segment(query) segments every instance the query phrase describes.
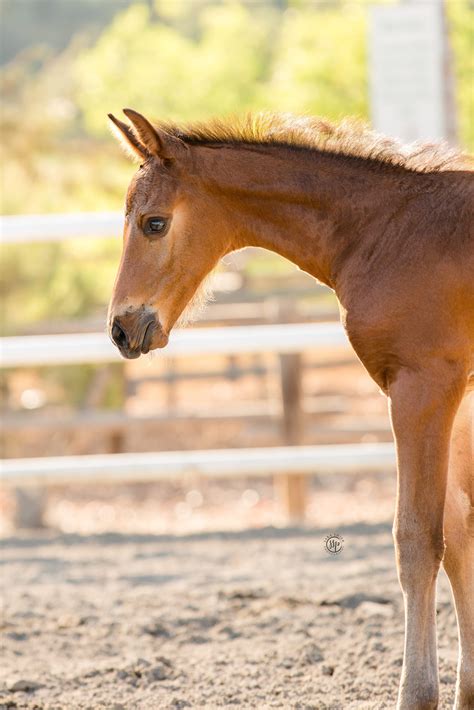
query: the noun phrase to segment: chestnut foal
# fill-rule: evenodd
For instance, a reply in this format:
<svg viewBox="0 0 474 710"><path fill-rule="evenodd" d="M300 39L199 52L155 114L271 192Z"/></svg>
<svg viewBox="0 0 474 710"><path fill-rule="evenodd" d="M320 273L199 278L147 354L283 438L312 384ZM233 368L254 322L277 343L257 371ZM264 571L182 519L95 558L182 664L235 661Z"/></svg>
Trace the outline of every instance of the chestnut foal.
<svg viewBox="0 0 474 710"><path fill-rule="evenodd" d="M436 708L438 703L438 679L435 616L435 585L442 560L453 589L459 629L460 648L455 708L474 709L474 270L474 182L471 161L440 146L421 146L409 152L355 124L332 125L317 119L269 115L250 116L241 122L214 122L185 127L169 124L152 125L136 111L124 110L132 126L110 116L119 138L142 162L128 189L122 257L109 310L109 334L127 359L166 345L169 332L221 256L252 244L278 252L336 292L345 330L361 362L388 398L398 459L398 489L394 534L399 578L405 602L405 646L398 709Z"/></svg>

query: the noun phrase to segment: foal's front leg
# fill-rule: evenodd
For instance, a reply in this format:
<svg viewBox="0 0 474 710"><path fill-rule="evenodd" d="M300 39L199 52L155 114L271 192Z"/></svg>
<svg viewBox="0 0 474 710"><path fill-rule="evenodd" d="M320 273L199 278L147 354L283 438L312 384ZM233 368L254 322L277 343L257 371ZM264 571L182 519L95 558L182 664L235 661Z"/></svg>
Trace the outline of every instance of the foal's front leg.
<svg viewBox="0 0 474 710"><path fill-rule="evenodd" d="M455 420L452 435L444 523L446 546L444 566L450 580L454 596L459 629L459 656L457 686L455 706L456 710L472 710L474 706L474 391L464 397Z"/></svg>
<svg viewBox="0 0 474 710"><path fill-rule="evenodd" d="M444 552L443 525L450 434L455 413L461 397L463 373L455 366L438 362L422 372L402 369L390 388L390 408L397 450L398 477L397 506L394 527L394 534L399 580L403 592L405 609L405 647L398 705L399 710L418 710L436 708L438 703L438 677L435 608L436 578Z"/></svg>

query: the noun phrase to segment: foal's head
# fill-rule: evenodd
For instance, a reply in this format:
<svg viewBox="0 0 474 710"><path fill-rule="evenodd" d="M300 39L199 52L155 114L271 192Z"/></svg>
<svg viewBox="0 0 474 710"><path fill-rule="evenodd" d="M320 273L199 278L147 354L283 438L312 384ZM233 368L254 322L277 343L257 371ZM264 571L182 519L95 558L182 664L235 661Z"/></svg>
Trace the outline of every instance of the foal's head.
<svg viewBox="0 0 474 710"><path fill-rule="evenodd" d="M229 247L219 215L205 190L200 189L193 165L194 161L193 149L178 138L157 127L152 126L143 116L127 108L125 113L132 123L132 127L109 115L123 144L140 159L141 165L131 182L127 194L122 256L109 308L108 327L111 338L125 357L136 358L152 349L163 347L167 344L170 330L196 296L200 285Z"/></svg>

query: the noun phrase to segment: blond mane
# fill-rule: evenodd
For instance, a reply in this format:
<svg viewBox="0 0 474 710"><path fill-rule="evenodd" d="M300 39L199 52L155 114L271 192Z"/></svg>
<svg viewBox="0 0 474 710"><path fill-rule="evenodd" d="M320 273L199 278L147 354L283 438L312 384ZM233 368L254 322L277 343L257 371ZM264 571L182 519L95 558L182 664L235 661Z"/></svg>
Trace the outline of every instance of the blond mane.
<svg viewBox="0 0 474 710"><path fill-rule="evenodd" d="M338 124L316 117L262 112L228 120L214 119L209 121L185 125L168 122L158 123L159 127L191 145L268 145L310 149L351 158L357 158L423 173L473 169L473 158L443 143L415 143L406 145L377 133L362 122L354 119L345 119Z"/></svg>

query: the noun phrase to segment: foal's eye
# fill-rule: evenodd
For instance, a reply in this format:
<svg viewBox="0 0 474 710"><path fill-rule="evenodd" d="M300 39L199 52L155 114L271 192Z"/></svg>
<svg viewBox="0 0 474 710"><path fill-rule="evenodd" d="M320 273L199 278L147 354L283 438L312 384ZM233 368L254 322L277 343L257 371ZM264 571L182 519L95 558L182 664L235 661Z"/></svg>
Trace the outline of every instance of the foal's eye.
<svg viewBox="0 0 474 710"><path fill-rule="evenodd" d="M167 230L168 224L168 220L162 217L152 217L147 220L145 224L144 229L145 234L152 236L163 236Z"/></svg>

